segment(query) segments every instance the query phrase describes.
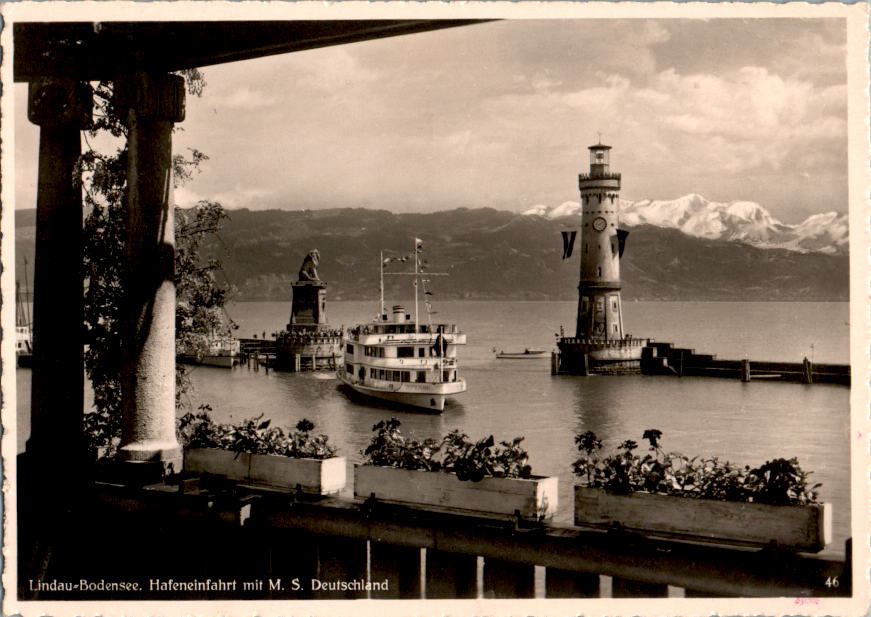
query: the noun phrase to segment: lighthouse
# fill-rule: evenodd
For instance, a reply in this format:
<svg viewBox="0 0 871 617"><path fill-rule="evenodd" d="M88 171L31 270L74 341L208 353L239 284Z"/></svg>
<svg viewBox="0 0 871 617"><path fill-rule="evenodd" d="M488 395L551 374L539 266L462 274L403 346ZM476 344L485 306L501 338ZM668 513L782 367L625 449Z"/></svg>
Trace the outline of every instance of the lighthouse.
<svg viewBox="0 0 871 617"><path fill-rule="evenodd" d="M578 287L578 302L575 337L561 337L558 342L559 354L555 357L554 372L579 374L598 373L636 373L640 371L640 358L646 339L631 338L624 330L621 294L620 260L623 254L628 232L619 229L619 193L621 186L621 174L610 170L610 146L599 143L589 147L589 172L578 175L581 204L580 235L580 273Z"/></svg>
<svg viewBox="0 0 871 617"><path fill-rule="evenodd" d="M581 229L579 295L577 317L576 338L619 340L624 338L621 301L620 260L626 233L618 229L619 194L621 183L621 175L609 170L610 147L600 143L589 147L590 159L589 173L579 173L579 185L581 204Z"/></svg>

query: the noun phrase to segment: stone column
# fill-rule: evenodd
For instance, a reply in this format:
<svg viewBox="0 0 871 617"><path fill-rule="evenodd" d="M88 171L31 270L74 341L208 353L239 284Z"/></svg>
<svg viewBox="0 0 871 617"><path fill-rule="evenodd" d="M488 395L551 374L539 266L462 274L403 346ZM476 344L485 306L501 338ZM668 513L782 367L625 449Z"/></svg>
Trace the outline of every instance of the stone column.
<svg viewBox="0 0 871 617"><path fill-rule="evenodd" d="M128 462L160 464L167 471L181 471L181 450L175 435L175 295L174 272L174 222L172 196L172 165L171 138L173 123L184 119L184 79L176 75L136 73L115 80L116 104L120 113L125 115L128 132L128 186L125 227L126 231L125 298L122 321L125 349L121 370L122 420L121 456Z"/></svg>
<svg viewBox="0 0 871 617"><path fill-rule="evenodd" d="M35 473L39 474L44 465L65 477L75 477L84 459L83 420L83 289L82 200L80 179L73 174L81 151L80 131L90 119L91 109L90 88L74 80L53 78L33 81L29 84L28 119L40 127L33 311L33 364L31 402L31 434L27 444L27 452ZM59 484L67 483L54 475Z"/></svg>

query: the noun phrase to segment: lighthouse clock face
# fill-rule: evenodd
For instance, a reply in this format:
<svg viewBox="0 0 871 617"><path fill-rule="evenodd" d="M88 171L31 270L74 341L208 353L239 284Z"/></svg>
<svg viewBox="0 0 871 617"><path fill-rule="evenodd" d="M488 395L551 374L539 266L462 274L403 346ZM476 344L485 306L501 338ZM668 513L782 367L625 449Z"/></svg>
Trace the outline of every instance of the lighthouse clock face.
<svg viewBox="0 0 871 617"><path fill-rule="evenodd" d="M594 229L599 232L603 231L606 227L607 224L605 219L601 217L597 217L592 224Z"/></svg>

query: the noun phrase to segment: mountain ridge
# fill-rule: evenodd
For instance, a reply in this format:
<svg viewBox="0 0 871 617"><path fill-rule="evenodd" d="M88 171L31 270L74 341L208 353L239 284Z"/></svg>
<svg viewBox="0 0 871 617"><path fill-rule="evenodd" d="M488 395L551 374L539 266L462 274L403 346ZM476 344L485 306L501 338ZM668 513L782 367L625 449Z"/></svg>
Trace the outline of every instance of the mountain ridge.
<svg viewBox="0 0 871 617"><path fill-rule="evenodd" d="M829 254L847 254L849 235L846 215L834 211L812 215L799 224L786 224L773 216L757 202L741 200L725 202L710 201L696 192L671 200L620 200L620 224L629 228L647 224L663 228L677 229L692 237L727 240L770 249L779 248L796 252L817 252ZM538 205L523 212L524 215L543 217L552 220L579 216L580 204L571 200L554 207Z"/></svg>
<svg viewBox="0 0 871 617"><path fill-rule="evenodd" d="M411 254L414 237L423 239L425 267L434 272L448 272L451 276L434 278L431 287L436 299L495 300L576 300L579 271L578 253L563 261L560 232L565 228L565 220L530 216L488 208L475 209L461 208L433 213L402 214L361 208L340 208L328 210L231 210L223 230L203 246L207 256L222 260L227 280L239 290L233 299L288 301L303 257L314 247L321 252L320 275L328 283L329 300L373 300L378 298L378 258L383 249L386 257ZM762 248L724 240L689 236L676 229L643 225L632 228L621 264L624 299L634 300L759 301L846 301L849 297L849 255ZM33 264L33 216L16 217L16 267L22 268L25 256ZM388 297L408 297L406 277L385 277Z"/></svg>

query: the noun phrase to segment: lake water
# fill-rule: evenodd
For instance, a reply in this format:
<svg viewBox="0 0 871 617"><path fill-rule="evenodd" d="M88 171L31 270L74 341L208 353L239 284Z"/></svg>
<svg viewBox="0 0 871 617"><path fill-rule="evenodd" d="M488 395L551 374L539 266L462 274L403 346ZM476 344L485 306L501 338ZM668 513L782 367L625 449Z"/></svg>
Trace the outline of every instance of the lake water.
<svg viewBox="0 0 871 617"><path fill-rule="evenodd" d="M350 397L329 372L292 374L238 367L233 370L195 367L190 405L210 404L218 421L264 415L280 426L291 426L305 416L352 462L359 461L376 422L394 416L401 420L403 432L419 438L439 438L456 427L475 439L492 434L500 441L523 435L534 473L560 476L560 522L571 520L571 464L578 455L573 440L576 432L592 430L610 447L628 438L640 442L644 429L657 428L663 432L663 448L690 455L715 456L752 467L776 457L797 457L804 469L813 471L812 482L822 482L821 498L834 504L834 552L840 552L850 532L850 389L842 386L797 384L693 377L646 376L592 377L552 376L548 360L496 360L492 349L516 350L531 347L551 349L562 324L567 334L574 334L575 302L437 302L439 322L456 322L468 336L468 344L460 350L461 371L469 390L449 401L442 415L403 411ZM730 359L799 361L806 356L817 362L849 363L849 316L847 303L668 303L634 302L623 305L627 332ZM232 304L227 310L240 327L237 333L241 338L281 330L288 321L289 303L264 302ZM327 302L330 324L348 326L375 317L377 305L361 302ZM28 392L30 371L19 370L19 387ZM25 422L29 396L19 397L19 417Z"/></svg>

